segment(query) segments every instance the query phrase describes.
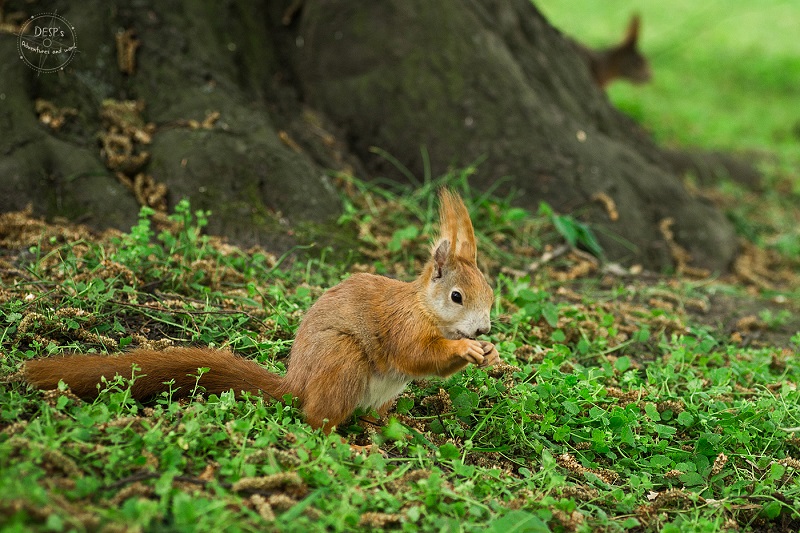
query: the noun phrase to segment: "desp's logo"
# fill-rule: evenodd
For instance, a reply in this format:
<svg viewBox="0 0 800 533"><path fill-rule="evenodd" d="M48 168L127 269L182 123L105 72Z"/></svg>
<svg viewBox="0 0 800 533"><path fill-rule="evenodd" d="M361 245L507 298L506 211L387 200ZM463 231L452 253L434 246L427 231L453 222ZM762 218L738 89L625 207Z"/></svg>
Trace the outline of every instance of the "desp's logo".
<svg viewBox="0 0 800 533"><path fill-rule="evenodd" d="M63 30L58 27L54 27L34 26L34 37L59 37L64 38L65 34Z"/></svg>
<svg viewBox="0 0 800 533"><path fill-rule="evenodd" d="M31 16L25 23L20 30L18 38L18 47L20 58L31 68L41 73L55 72L64 69L77 52L77 41L74 26L62 17L54 13L45 13Z"/></svg>

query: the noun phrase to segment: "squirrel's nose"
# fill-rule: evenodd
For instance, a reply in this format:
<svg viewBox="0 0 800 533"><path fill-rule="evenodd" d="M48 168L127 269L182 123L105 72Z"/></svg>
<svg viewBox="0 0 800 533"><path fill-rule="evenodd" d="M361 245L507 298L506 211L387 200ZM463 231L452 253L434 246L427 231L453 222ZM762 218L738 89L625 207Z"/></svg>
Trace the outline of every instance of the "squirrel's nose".
<svg viewBox="0 0 800 533"><path fill-rule="evenodd" d="M475 333L475 337L483 335L488 334L490 330L490 326L485 326L487 327L482 327L477 329Z"/></svg>

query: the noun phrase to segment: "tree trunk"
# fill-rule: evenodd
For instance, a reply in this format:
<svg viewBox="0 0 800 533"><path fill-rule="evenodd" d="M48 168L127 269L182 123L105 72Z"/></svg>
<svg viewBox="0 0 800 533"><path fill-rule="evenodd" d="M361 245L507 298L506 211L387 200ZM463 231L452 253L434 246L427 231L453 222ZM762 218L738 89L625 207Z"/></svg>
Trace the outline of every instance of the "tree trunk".
<svg viewBox="0 0 800 533"><path fill-rule="evenodd" d="M159 126L146 150L151 156L144 170L168 187L170 203L188 195L194 206L213 209L214 230L240 241L272 241L275 234L287 232L280 222L329 221L339 209L335 192L325 175L325 168L350 168L360 175L405 178L370 148L378 146L420 177L424 172L423 147L435 174L483 159L470 183L481 190L517 191L516 203L534 209L543 199L559 211L576 212L594 223L608 257L660 268L671 263L669 248L658 229L659 221L672 216L676 240L690 251L697 265L725 270L735 252L736 240L730 224L717 210L686 192L669 159L636 124L615 110L592 83L584 65L564 37L549 25L527 0L384 0L376 3L351 0L315 0L256 3L241 1L140 1L131 3L88 0L35 8L56 11L75 25L80 53L61 74L38 74L16 57L16 36L0 34L0 129L0 210L17 209L31 201L40 213L71 216L96 225L126 226L137 212L133 197L103 164L97 142L102 99L142 99L145 119ZM40 97L80 113L60 131L52 132L38 122L32 101ZM134 73L122 74L117 66L114 33L132 27L140 41ZM219 111L221 119L210 130L174 126L187 119L202 121L209 111ZM615 199L620 220L610 221L605 210L591 198L601 192ZM20 1L19 9L34 9Z"/></svg>

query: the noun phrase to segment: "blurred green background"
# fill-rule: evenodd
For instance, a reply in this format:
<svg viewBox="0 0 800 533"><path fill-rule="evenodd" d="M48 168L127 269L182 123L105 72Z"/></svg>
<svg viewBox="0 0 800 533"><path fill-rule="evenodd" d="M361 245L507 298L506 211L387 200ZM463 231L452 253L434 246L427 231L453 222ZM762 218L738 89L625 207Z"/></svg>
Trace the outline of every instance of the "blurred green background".
<svg viewBox="0 0 800 533"><path fill-rule="evenodd" d="M797 175L800 164L800 2L793 0L763 0L752 2L674 0L638 2L627 0L535 0L535 4L552 24L580 42L595 47L611 46L622 39L631 14L639 13L642 18L640 49L651 63L653 78L649 85L635 86L622 82L613 83L608 91L609 98L620 108L650 130L660 143L670 146L689 146L774 154L770 159L784 170L792 169L797 192L800 188L800 179Z"/></svg>

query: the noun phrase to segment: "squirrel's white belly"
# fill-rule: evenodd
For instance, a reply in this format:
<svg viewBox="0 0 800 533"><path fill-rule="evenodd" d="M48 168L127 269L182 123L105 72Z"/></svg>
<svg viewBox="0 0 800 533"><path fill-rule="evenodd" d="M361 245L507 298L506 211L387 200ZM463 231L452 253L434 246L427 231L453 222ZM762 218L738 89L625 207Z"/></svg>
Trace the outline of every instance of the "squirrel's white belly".
<svg viewBox="0 0 800 533"><path fill-rule="evenodd" d="M397 373L389 373L387 374L373 374L368 384L366 393L359 404L359 407L367 409L377 409L396 397L403 391L410 380L407 376Z"/></svg>

